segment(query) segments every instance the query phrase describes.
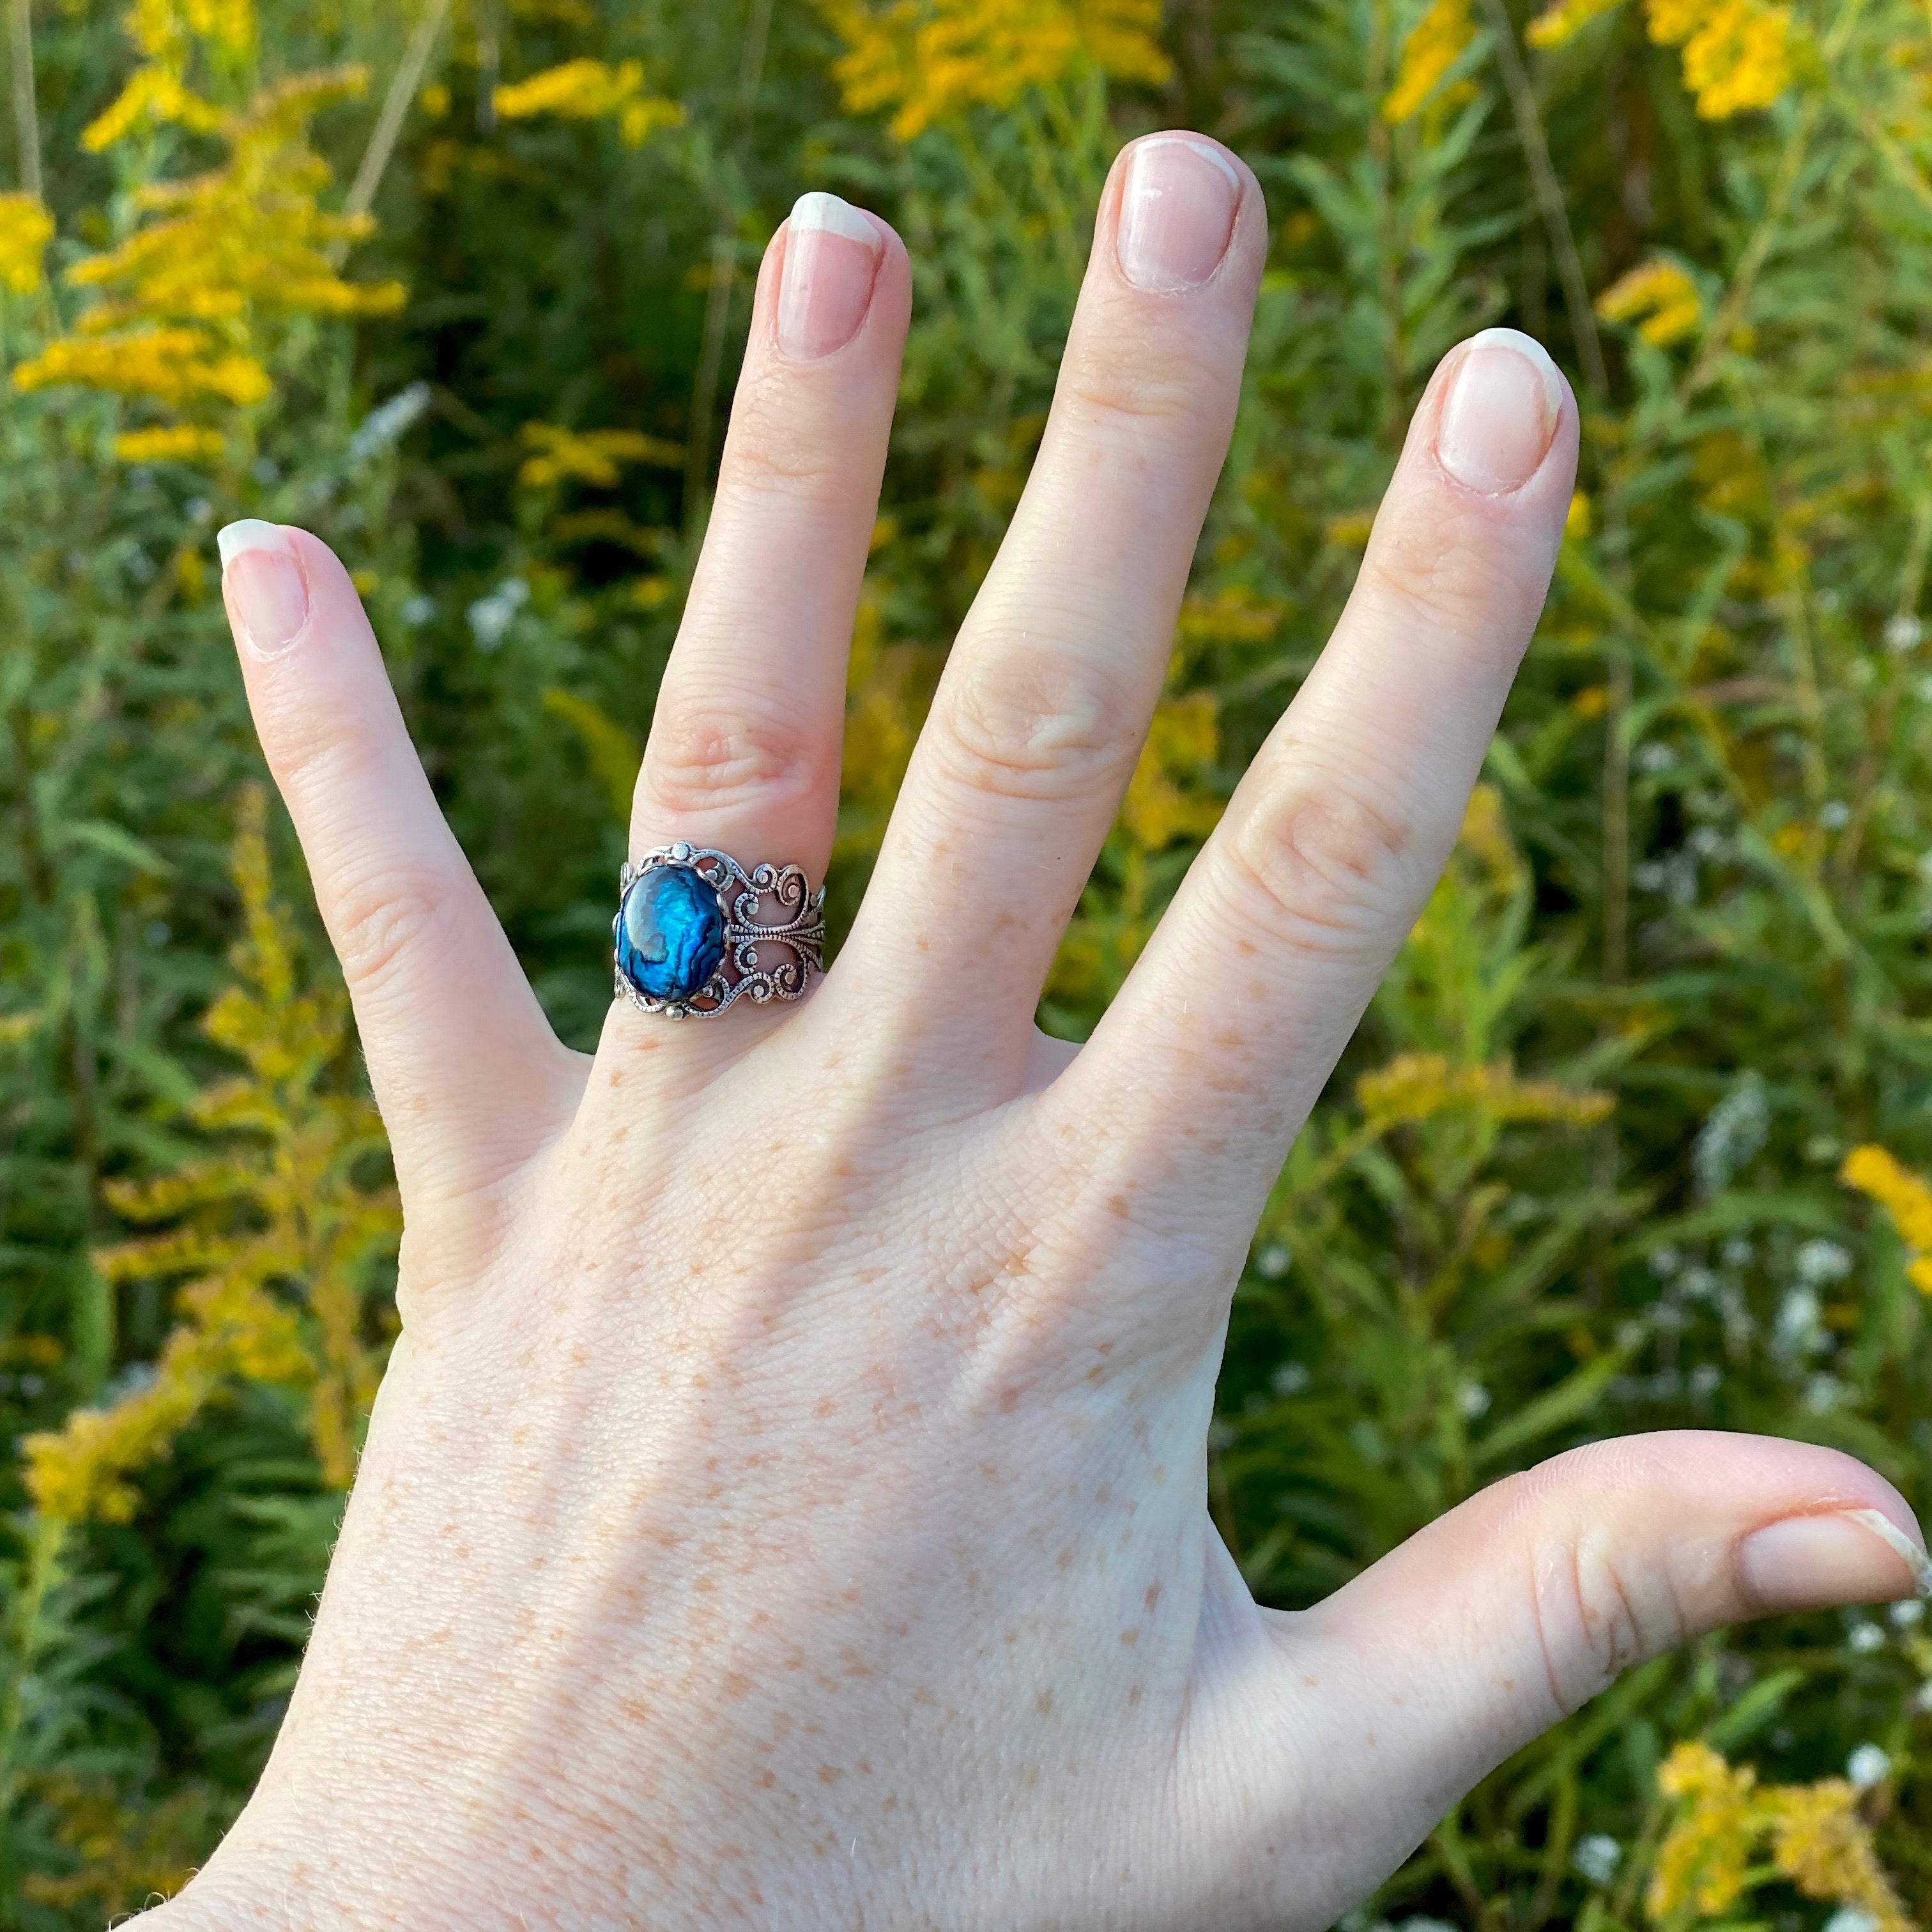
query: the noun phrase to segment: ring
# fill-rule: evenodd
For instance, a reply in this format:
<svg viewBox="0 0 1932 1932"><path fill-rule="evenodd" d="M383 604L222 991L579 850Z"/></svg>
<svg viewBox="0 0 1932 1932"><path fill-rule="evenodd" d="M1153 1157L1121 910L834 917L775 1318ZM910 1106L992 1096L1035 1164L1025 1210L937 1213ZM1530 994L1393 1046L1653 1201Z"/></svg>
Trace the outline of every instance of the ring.
<svg viewBox="0 0 1932 1932"><path fill-rule="evenodd" d="M616 993L644 1010L676 1018L716 1016L742 996L756 1004L802 998L811 971L823 969L824 888L812 892L801 867L760 864L748 871L727 854L680 842L653 850L622 868L619 909L614 922ZM771 902L770 915L760 918L761 902Z"/></svg>

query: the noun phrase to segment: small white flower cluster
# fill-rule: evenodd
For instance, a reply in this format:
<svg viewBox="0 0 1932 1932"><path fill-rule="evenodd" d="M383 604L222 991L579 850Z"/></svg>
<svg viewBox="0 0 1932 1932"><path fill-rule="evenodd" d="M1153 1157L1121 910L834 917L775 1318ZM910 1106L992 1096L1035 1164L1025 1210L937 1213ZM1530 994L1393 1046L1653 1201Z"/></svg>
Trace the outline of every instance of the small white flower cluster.
<svg viewBox="0 0 1932 1932"><path fill-rule="evenodd" d="M469 606L466 616L478 650L494 651L500 645L532 594L528 583L520 577L512 577Z"/></svg>
<svg viewBox="0 0 1932 1932"><path fill-rule="evenodd" d="M1718 1194L1762 1148L1768 1136L1771 1118L1768 1090L1762 1076L1753 1068L1743 1072L1708 1113L1694 1142L1690 1162L1700 1187L1706 1196Z"/></svg>
<svg viewBox="0 0 1932 1932"><path fill-rule="evenodd" d="M345 454L351 468L359 468L379 454L394 446L427 411L432 399L430 385L417 380L368 413L352 434Z"/></svg>
<svg viewBox="0 0 1932 1932"><path fill-rule="evenodd" d="M1589 1834L1579 1840L1572 1853L1572 1864L1579 1874L1594 1886L1606 1887L1612 1882L1622 1862L1622 1847L1616 1838L1601 1833Z"/></svg>

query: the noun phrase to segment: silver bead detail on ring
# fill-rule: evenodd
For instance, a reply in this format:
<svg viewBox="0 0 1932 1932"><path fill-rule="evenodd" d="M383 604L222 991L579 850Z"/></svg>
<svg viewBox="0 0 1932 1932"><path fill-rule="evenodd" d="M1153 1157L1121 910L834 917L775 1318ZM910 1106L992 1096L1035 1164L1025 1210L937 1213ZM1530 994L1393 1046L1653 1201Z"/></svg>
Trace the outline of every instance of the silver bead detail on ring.
<svg viewBox="0 0 1932 1932"><path fill-rule="evenodd" d="M748 871L728 854L679 842L646 853L621 871L620 907L614 923L616 994L645 1010L674 1018L714 1017L742 998L758 1004L801 998L812 972L823 968L823 888L812 892L802 868L762 863Z"/></svg>

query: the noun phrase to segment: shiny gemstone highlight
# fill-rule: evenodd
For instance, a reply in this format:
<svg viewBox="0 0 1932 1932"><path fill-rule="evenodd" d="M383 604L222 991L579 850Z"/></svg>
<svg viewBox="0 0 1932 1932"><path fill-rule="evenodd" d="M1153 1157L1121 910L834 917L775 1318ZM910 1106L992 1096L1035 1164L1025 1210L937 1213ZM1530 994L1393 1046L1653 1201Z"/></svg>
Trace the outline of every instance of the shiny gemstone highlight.
<svg viewBox="0 0 1932 1932"><path fill-rule="evenodd" d="M615 924L616 966L631 986L650 999L687 1000L704 988L722 961L725 946L724 920L716 890L693 869L680 865L662 865L652 867L634 880L623 896Z"/></svg>

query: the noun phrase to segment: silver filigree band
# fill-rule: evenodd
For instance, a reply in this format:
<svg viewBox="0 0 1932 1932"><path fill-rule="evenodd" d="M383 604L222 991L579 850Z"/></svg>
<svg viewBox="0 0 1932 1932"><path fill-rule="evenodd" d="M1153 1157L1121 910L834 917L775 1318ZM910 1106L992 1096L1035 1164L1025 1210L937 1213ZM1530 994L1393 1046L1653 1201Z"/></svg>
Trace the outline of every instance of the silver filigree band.
<svg viewBox="0 0 1932 1932"><path fill-rule="evenodd" d="M678 842L646 853L621 869L618 922L613 932L622 946L622 899L635 882L656 868L674 866L696 875L716 893L722 926L722 956L708 979L696 990L677 997L656 998L632 981L619 963L614 976L616 994L643 1010L674 1018L716 1017L742 998L756 1004L795 1000L804 996L812 971L823 970L824 889L812 892L801 867L761 863L748 870L727 853Z"/></svg>

